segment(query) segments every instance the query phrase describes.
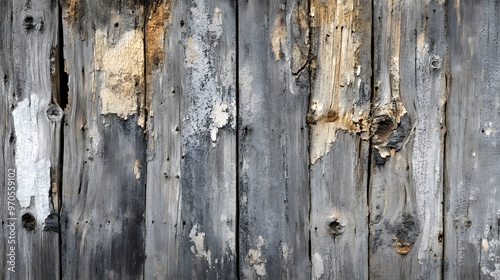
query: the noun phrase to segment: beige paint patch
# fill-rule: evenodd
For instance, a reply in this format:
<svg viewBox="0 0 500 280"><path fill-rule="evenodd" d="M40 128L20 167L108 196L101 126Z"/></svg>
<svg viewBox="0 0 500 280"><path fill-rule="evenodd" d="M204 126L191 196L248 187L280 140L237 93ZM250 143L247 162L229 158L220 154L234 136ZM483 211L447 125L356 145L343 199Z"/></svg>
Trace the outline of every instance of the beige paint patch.
<svg viewBox="0 0 500 280"><path fill-rule="evenodd" d="M251 249L248 251L246 260L254 269L257 275L262 276L266 276L267 274L266 268L265 265L267 261L264 256L262 252L262 248L264 245L264 240L262 236L259 236L259 240L257 245L257 249Z"/></svg>
<svg viewBox="0 0 500 280"><path fill-rule="evenodd" d="M273 28L273 30L270 35L272 36L270 37L272 48L276 61L279 61L281 58L281 49L283 45L284 47L286 40L286 30L284 24L284 20L282 16L277 16L274 21Z"/></svg>
<svg viewBox="0 0 500 280"><path fill-rule="evenodd" d="M102 86L100 92L102 114L115 114L124 119L129 116L137 113L138 101L143 89L142 85L144 72L143 66L144 62L143 35L142 31L138 30L132 30L125 33L116 41L110 41L108 34L98 29L95 34L94 59L95 69L103 73L102 78Z"/></svg>
<svg viewBox="0 0 500 280"><path fill-rule="evenodd" d="M191 230L189 236L190 240L193 245L191 247L191 251L196 257L205 258L207 261L210 266L211 264L211 251L209 250L205 250L205 246L204 241L205 237L205 233L201 232L198 232L199 226L198 224L195 224Z"/></svg>
<svg viewBox="0 0 500 280"><path fill-rule="evenodd" d="M140 179L141 175L140 170L139 161L137 160L135 160L133 169L136 179Z"/></svg>

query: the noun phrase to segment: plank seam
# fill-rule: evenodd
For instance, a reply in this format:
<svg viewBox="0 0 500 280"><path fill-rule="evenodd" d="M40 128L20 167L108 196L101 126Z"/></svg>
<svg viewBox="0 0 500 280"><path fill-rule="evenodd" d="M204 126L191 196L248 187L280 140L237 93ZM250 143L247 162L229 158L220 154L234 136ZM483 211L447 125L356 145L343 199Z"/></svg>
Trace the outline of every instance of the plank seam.
<svg viewBox="0 0 500 280"><path fill-rule="evenodd" d="M368 234L367 247L367 279L370 280L371 276L370 261L370 243L372 239L372 232L370 227L371 219L370 197L371 187L372 156L372 130L370 125L368 132L368 148L367 171L366 193L367 199L367 206L368 210L367 217ZM370 44L371 68L371 86L370 103L370 107L369 120L371 120L373 116L375 95L375 89L376 85L375 78L375 34L374 20L375 16L375 5L373 0L371 2L371 34L370 38L371 40Z"/></svg>

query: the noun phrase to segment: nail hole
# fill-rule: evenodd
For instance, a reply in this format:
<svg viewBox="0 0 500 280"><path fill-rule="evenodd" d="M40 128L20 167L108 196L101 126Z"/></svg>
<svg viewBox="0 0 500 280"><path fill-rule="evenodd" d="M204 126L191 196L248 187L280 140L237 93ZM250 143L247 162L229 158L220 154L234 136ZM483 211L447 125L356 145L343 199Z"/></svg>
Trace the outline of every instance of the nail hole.
<svg viewBox="0 0 500 280"><path fill-rule="evenodd" d="M115 29L116 28L120 25L119 24L118 22L114 24Z"/></svg>
<svg viewBox="0 0 500 280"><path fill-rule="evenodd" d="M34 230L36 226L36 221L34 217L31 213L26 213L22 215L22 227L29 231Z"/></svg>

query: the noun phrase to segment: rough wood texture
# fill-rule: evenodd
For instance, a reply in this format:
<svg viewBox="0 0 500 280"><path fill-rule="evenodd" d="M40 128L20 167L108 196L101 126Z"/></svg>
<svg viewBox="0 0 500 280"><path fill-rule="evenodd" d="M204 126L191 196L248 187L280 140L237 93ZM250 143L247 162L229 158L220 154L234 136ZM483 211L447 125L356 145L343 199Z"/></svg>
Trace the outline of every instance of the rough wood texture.
<svg viewBox="0 0 500 280"><path fill-rule="evenodd" d="M368 156L369 146L368 137L371 91L371 1L321 1L317 0L311 4L312 40L314 57L312 68L314 72L308 119L311 129L310 157L311 171L311 237L312 279L366 279L368 274L368 209L367 194Z"/></svg>
<svg viewBox="0 0 500 280"><path fill-rule="evenodd" d="M2 244L2 279L58 279L59 271L59 235L58 216L59 206L57 193L60 179L56 170L60 170L59 161L60 127L62 112L57 103L58 78L56 74L57 58L58 4L54 1L0 1L2 22L0 32L0 71L2 82L0 99L2 104L1 137L3 141L1 146L2 154L1 171L6 181L11 169L15 169L16 177L17 201L15 215L10 215L6 204L8 197L7 180L2 191L2 216L4 233L10 234L8 226L13 220L6 218L11 217L16 218L15 236L16 244L9 244L5 238ZM6 271L7 254L12 245L17 249L15 273Z"/></svg>
<svg viewBox="0 0 500 280"><path fill-rule="evenodd" d="M148 85L148 98L152 98L150 117L148 124L149 144L148 161L146 266L145 275L147 279L230 279L236 278L236 152L236 10L234 1L196 1L159 2L151 8L147 23L146 43ZM155 24L165 27L165 34L156 34Z"/></svg>
<svg viewBox="0 0 500 280"><path fill-rule="evenodd" d="M310 261L306 256L309 250L309 216L308 133L308 128L305 122L309 97L309 77L308 60L309 50L308 1L240 1L238 6L239 92L239 134L240 202L239 245L241 277L245 279L285 279L290 278L305 279L310 277Z"/></svg>
<svg viewBox="0 0 500 280"><path fill-rule="evenodd" d="M146 160L146 144L143 126L144 78L144 21L144 7L132 1L69 1L62 2L64 30L64 53L69 80L69 102L66 112L64 129L63 204L61 216L62 232L62 278L69 279L138 279L142 277L144 260Z"/></svg>
<svg viewBox="0 0 500 280"><path fill-rule="evenodd" d="M500 194L497 190L500 180L500 148L500 126L500 66L497 59L500 49L498 42L498 36L500 28L500 6L498 1L455 1L448 2L448 12L450 51L451 87L447 113L448 130L446 155L445 250L445 271L444 275L446 279L500 279Z"/></svg>
<svg viewBox="0 0 500 280"><path fill-rule="evenodd" d="M446 77L446 53L445 12L444 1L413 1L375 2L374 11L374 82L375 96L373 100L372 121L372 145L370 207L370 279L439 279L441 275L443 223L442 225L444 133L445 118L444 109L447 88Z"/></svg>

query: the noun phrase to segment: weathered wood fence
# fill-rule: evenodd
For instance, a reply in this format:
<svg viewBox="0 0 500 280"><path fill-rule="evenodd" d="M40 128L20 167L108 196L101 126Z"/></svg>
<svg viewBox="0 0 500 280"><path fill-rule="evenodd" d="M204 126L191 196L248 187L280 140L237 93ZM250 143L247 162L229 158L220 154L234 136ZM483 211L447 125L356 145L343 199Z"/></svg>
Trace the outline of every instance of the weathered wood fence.
<svg viewBox="0 0 500 280"><path fill-rule="evenodd" d="M500 97L500 2L495 0L272 0L268 1L162 0L0 0L0 159L2 234L0 243L2 279L500 279Z"/></svg>

